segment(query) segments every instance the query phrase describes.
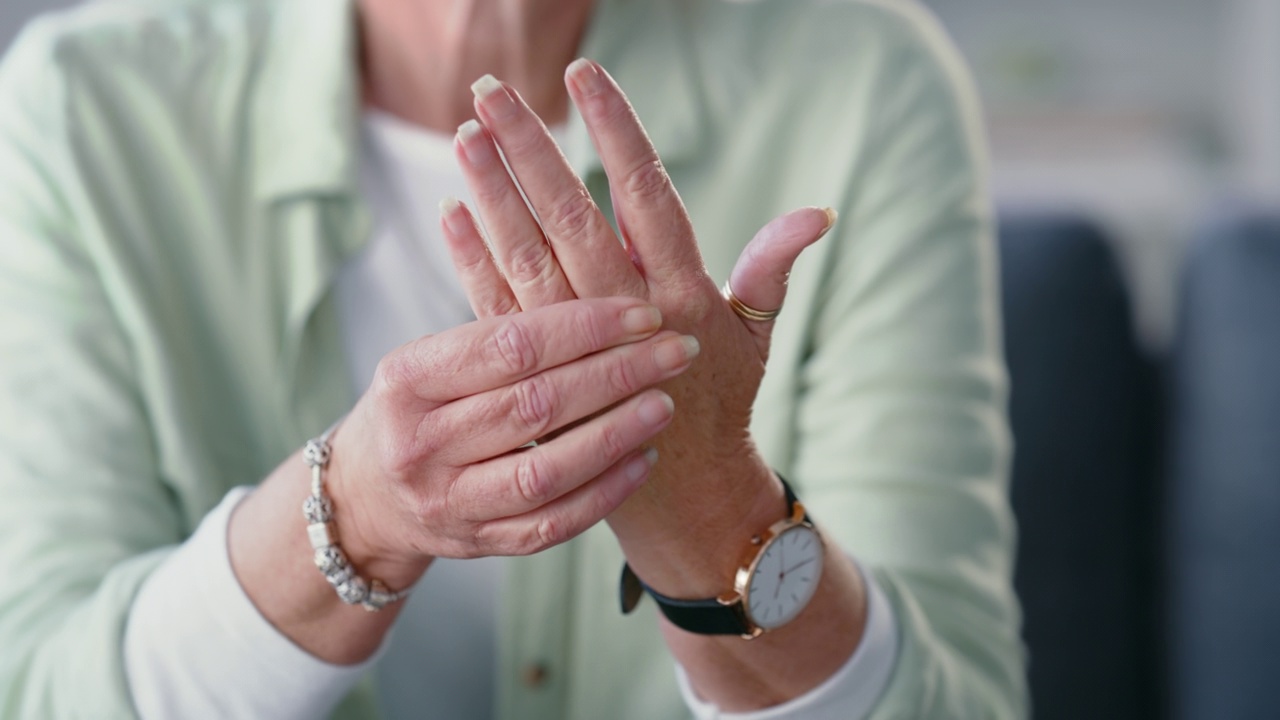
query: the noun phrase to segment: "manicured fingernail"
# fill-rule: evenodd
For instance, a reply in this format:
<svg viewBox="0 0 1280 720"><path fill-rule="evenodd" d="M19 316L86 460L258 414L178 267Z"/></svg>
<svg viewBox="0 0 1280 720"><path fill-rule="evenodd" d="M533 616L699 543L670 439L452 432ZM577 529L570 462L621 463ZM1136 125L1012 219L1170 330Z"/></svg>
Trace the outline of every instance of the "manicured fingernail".
<svg viewBox="0 0 1280 720"><path fill-rule="evenodd" d="M659 392L645 398L635 412L641 421L650 426L657 426L667 421L674 412L674 401L664 393Z"/></svg>
<svg viewBox="0 0 1280 720"><path fill-rule="evenodd" d="M491 75L486 74L472 84L471 89L475 97L485 108L490 114L496 117L504 117L514 112L514 101L501 82Z"/></svg>
<svg viewBox="0 0 1280 720"><path fill-rule="evenodd" d="M478 121L474 119L470 119L459 126L457 132L457 137L465 143L479 135L482 131L482 127Z"/></svg>
<svg viewBox="0 0 1280 720"><path fill-rule="evenodd" d="M459 234L463 229L462 225L461 204L456 198L449 196L442 199L439 204L439 211L442 220L454 234Z"/></svg>
<svg viewBox="0 0 1280 720"><path fill-rule="evenodd" d="M627 479L633 482L637 482L647 475L655 464L657 459L657 450L651 447L647 449L644 453L630 461L626 466L624 471Z"/></svg>
<svg viewBox="0 0 1280 720"><path fill-rule="evenodd" d="M594 63L585 58L579 58L569 65L567 71L568 75L584 96L594 96L603 91L605 86L603 77Z"/></svg>
<svg viewBox="0 0 1280 720"><path fill-rule="evenodd" d="M656 364L662 369L670 371L682 368L688 365L690 361L700 353L700 345L697 339L692 336L686 335L663 340L654 347L654 356Z"/></svg>
<svg viewBox="0 0 1280 720"><path fill-rule="evenodd" d="M457 138L468 161L474 166L483 166L487 160L488 148L482 137L483 132L482 127L478 121L471 119L459 126L457 133Z"/></svg>
<svg viewBox="0 0 1280 720"><path fill-rule="evenodd" d="M485 74L471 84L471 89L475 97L481 99L494 92L503 89L501 84L492 74Z"/></svg>
<svg viewBox="0 0 1280 720"><path fill-rule="evenodd" d="M646 334L656 331L661 325L662 319L661 312L655 307L646 305L632 308L624 312L622 319L622 327L628 334Z"/></svg>
<svg viewBox="0 0 1280 720"><path fill-rule="evenodd" d="M829 232L836 222L838 218L838 212L834 209L830 207L823 208L823 210L827 217L827 223L819 237L820 238Z"/></svg>

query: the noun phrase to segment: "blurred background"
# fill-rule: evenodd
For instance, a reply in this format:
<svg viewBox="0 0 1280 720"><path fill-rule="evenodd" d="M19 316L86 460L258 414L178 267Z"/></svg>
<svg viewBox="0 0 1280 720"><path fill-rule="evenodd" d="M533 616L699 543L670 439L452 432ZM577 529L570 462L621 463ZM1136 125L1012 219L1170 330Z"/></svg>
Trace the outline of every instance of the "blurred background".
<svg viewBox="0 0 1280 720"><path fill-rule="evenodd" d="M1018 445L1012 492L1022 531L1016 581L1022 600L1037 718L1280 718L1272 697L1280 672L1280 464L1280 100L1280 0L930 0L973 68L986 106L993 159L993 187L1001 219L1002 294L1012 383L1011 416ZM0 49L33 14L73 4L67 0L0 0Z"/></svg>
<svg viewBox="0 0 1280 720"><path fill-rule="evenodd" d="M1280 1L1264 0L931 0L930 7L941 17L974 68L987 108L994 160L994 190L1002 206L1009 209L1065 209L1091 214L1120 246L1125 268L1137 290L1139 328L1145 340L1160 350L1170 337L1179 256L1197 222L1228 203L1277 201L1280 190Z"/></svg>

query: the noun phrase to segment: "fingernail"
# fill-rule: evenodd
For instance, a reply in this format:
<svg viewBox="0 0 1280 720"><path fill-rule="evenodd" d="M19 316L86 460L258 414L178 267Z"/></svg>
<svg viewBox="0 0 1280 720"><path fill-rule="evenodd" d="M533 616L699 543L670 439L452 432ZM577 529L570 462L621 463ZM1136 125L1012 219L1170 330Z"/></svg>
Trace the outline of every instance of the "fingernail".
<svg viewBox="0 0 1280 720"><path fill-rule="evenodd" d="M457 130L457 137L465 143L482 133L482 127L478 121L474 119L470 119L459 126Z"/></svg>
<svg viewBox="0 0 1280 720"><path fill-rule="evenodd" d="M457 131L457 136L467 160L474 166L480 166L484 164L486 157L486 146L481 137L482 133L482 127L478 121L471 119L460 125Z"/></svg>
<svg viewBox="0 0 1280 720"><path fill-rule="evenodd" d="M838 218L838 212L834 209L830 207L823 208L823 212L827 215L827 223L818 238L824 237L829 232L836 222Z"/></svg>
<svg viewBox="0 0 1280 720"><path fill-rule="evenodd" d="M450 231L457 235L464 229L462 226L462 219L460 214L461 204L457 199L451 196L447 196L440 201L439 206L439 210L441 218L448 227Z"/></svg>
<svg viewBox="0 0 1280 720"><path fill-rule="evenodd" d="M510 114L514 109L514 101L501 82L491 75L487 73L472 84L471 89L476 99L495 117L504 117Z"/></svg>
<svg viewBox="0 0 1280 720"><path fill-rule="evenodd" d="M482 99L495 91L503 89L501 84L492 74L485 74L474 82L470 87L475 97Z"/></svg>
<svg viewBox="0 0 1280 720"><path fill-rule="evenodd" d="M584 96L595 96L604 90L604 79L595 64L586 58L579 58L570 64L567 70L568 75Z"/></svg>
<svg viewBox="0 0 1280 720"><path fill-rule="evenodd" d="M662 424L670 418L674 410L674 401L662 391L645 398L640 404L636 411L637 415L642 422L649 426L657 426Z"/></svg>
<svg viewBox="0 0 1280 720"><path fill-rule="evenodd" d="M687 335L662 340L654 348L654 356L656 364L663 370L671 371L685 367L694 358L700 353L700 345L697 338Z"/></svg>
<svg viewBox="0 0 1280 720"><path fill-rule="evenodd" d="M622 327L628 334L646 334L657 330L661 325L662 320L661 313L656 307L646 305L629 309L622 314Z"/></svg>
<svg viewBox="0 0 1280 720"><path fill-rule="evenodd" d="M631 460L627 465L624 471L627 479L633 482L637 482L647 475L657 461L657 451L653 448L648 448L639 456Z"/></svg>

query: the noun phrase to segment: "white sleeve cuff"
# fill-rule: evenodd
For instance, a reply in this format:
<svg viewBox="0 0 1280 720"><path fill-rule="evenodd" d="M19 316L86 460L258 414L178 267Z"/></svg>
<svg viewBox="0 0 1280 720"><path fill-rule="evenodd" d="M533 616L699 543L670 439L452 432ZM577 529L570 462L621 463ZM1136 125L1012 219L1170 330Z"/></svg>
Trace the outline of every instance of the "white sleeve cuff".
<svg viewBox="0 0 1280 720"><path fill-rule="evenodd" d="M867 717L878 702L890 680L897 657L899 640L897 621L891 604L873 576L860 568L855 562L863 581L867 597L867 616L863 635L856 650L845 664L823 683L803 695L778 706L745 713L727 713L698 697L684 669L676 664L677 678L684 700L697 720L847 720Z"/></svg>
<svg viewBox="0 0 1280 720"><path fill-rule="evenodd" d="M140 718L277 718L285 720L327 716L379 656L353 666L338 666L321 661L291 642L262 616L241 587L232 569L227 548L227 526L232 510L252 489L242 487L231 490L217 507L206 516L194 534L173 553L144 583L130 608L124 640L124 658L129 687Z"/></svg>

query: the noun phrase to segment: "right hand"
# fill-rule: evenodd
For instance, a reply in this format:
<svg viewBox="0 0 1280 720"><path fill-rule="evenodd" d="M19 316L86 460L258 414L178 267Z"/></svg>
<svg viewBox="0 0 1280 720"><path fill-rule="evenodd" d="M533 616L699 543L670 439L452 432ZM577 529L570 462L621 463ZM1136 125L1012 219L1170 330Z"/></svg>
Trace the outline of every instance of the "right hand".
<svg viewBox="0 0 1280 720"><path fill-rule="evenodd" d="M532 554L573 538L607 516L645 482L656 456L642 447L672 421L672 400L652 386L686 371L698 347L671 331L658 332L662 320L656 308L632 297L569 301L527 312L481 320L406 344L382 358L371 386L335 434L327 481L343 546L355 566L395 588L414 582L434 558ZM524 445L583 420L531 449Z"/></svg>

